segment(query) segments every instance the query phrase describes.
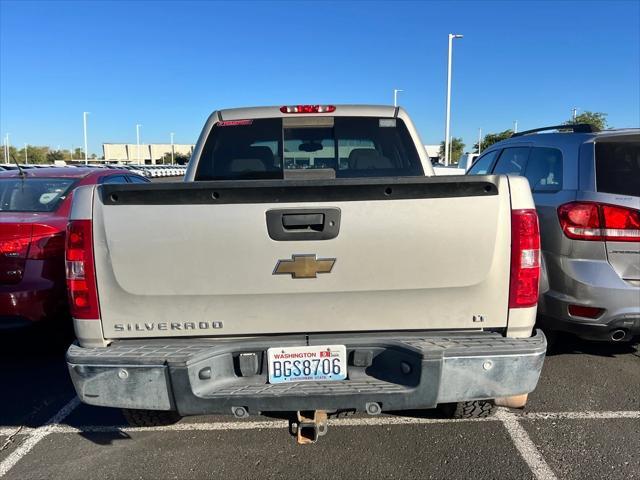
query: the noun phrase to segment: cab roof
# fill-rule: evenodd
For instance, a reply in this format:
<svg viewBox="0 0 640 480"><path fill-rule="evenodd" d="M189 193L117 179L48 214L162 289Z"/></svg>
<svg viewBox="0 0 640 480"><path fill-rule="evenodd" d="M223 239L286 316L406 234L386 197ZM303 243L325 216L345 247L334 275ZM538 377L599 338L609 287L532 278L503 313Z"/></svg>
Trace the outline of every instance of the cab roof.
<svg viewBox="0 0 640 480"><path fill-rule="evenodd" d="M222 109L215 112L221 121L248 119L271 118L302 117L325 116L352 116L375 117L395 117L401 108L388 105L354 105L324 104L319 106L325 107L331 106L336 108L330 112L316 113L282 113L281 107L293 107L298 106L293 104L284 104L279 106L273 106L253 107Z"/></svg>

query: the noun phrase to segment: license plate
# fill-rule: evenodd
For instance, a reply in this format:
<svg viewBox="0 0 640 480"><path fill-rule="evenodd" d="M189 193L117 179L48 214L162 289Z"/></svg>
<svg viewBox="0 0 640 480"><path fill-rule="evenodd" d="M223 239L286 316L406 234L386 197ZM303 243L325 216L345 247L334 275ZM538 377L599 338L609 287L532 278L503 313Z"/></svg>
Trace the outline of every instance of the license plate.
<svg viewBox="0 0 640 480"><path fill-rule="evenodd" d="M280 383L308 381L336 381L345 380L347 376L347 362L346 349L344 345L330 345L328 346L313 346L291 347L271 348L267 350L269 382L273 384Z"/></svg>

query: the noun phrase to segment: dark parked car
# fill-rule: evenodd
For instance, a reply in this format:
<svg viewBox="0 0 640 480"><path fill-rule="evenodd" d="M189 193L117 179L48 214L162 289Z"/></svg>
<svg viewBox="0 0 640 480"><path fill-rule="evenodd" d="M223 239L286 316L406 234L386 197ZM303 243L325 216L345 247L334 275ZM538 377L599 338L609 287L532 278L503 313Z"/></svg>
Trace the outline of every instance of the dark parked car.
<svg viewBox="0 0 640 480"><path fill-rule="evenodd" d="M64 240L73 191L77 186L101 183L141 183L149 180L124 170L53 168L24 170L22 175L18 169L0 172L0 329L26 327L64 314L68 311L65 280Z"/></svg>
<svg viewBox="0 0 640 480"><path fill-rule="evenodd" d="M563 331L573 333L585 339L615 341L629 341L640 332L640 128L598 131L589 124L556 126L522 132L492 146L475 161L467 174L500 174L523 175L529 180L540 222L543 262L547 272L548 289L542 287L538 308L538 322L548 331ZM556 133L543 133L552 130Z"/></svg>

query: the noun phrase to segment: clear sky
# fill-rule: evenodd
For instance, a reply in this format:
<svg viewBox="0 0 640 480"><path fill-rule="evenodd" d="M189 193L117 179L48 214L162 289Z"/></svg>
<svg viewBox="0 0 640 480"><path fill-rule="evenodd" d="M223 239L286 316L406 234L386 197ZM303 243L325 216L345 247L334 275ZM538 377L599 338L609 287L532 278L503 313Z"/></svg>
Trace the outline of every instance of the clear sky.
<svg viewBox="0 0 640 480"><path fill-rule="evenodd" d="M143 142L169 142L169 132L175 132L175 143L194 143L207 116L215 108L296 103L393 103L392 89L401 87L400 102L414 118L424 143L438 143L444 138L447 33L463 33L465 38L455 41L452 108L452 135L462 137L470 151L480 127L486 132L506 130L517 120L519 130L558 123L569 118L572 107L609 113L608 122L615 127L640 126L640 1L496 2L250 2L54 1L39 2L0 0L0 134L10 133L11 144L21 147L24 143L67 147L83 145L82 111L89 111L89 151L101 155L101 142L135 142L135 124L140 122Z"/></svg>

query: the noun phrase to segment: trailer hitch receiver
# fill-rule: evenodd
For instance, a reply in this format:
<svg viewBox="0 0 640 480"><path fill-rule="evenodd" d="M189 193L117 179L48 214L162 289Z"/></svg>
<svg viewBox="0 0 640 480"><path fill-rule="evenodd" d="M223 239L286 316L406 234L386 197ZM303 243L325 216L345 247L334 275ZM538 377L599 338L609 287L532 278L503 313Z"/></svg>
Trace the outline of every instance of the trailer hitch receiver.
<svg viewBox="0 0 640 480"><path fill-rule="evenodd" d="M327 412L323 410L317 410L313 411L297 411L297 422L293 423L292 427L292 431L296 436L297 443L301 445L316 443L319 438L320 437L326 434L328 429Z"/></svg>

